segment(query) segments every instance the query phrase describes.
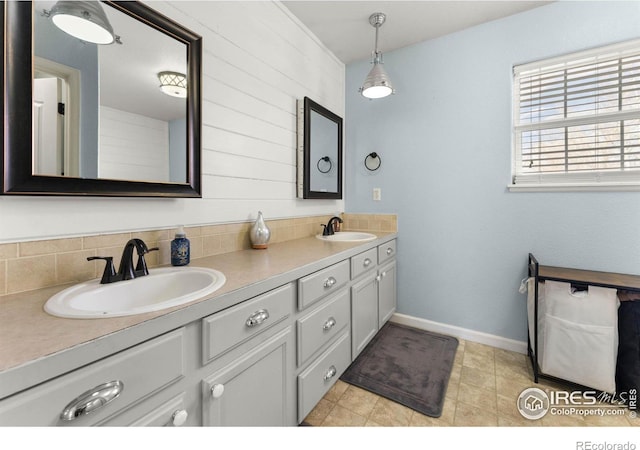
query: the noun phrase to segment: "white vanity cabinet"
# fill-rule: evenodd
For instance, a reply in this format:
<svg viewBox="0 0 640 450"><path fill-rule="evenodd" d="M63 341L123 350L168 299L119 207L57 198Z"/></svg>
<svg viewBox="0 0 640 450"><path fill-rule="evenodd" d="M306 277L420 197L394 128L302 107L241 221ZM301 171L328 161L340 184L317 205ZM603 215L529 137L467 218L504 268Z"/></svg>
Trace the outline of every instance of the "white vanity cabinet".
<svg viewBox="0 0 640 450"><path fill-rule="evenodd" d="M351 288L351 298L352 312L351 319L352 341L352 360L354 360L396 310L397 299L396 290L396 243L395 239L378 246L377 248L351 258L352 266L352 277L355 281ZM372 257L377 261L376 265L367 263Z"/></svg>

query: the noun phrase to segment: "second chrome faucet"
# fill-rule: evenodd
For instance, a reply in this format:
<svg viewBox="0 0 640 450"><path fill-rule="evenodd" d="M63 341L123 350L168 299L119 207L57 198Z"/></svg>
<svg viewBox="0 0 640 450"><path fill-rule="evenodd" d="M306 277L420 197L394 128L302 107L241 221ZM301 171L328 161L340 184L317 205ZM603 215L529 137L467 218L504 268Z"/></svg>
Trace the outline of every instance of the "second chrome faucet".
<svg viewBox="0 0 640 450"><path fill-rule="evenodd" d="M116 273L113 261L113 257L98 256L88 257L88 261L99 259L106 260L106 265L100 283L104 284L133 279L137 277L144 276L149 274L148 269L144 255L152 251L158 251L157 247L149 249L145 243L140 239L135 238L130 240L126 243L122 253L119 269ZM134 250L136 251L138 258L135 267L133 260L134 254Z"/></svg>

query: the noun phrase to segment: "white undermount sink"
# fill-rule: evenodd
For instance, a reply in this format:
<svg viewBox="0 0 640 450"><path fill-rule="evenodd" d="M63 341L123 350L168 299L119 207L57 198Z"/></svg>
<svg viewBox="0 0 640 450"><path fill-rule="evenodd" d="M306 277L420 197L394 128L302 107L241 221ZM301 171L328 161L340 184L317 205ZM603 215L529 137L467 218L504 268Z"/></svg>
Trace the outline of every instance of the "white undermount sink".
<svg viewBox="0 0 640 450"><path fill-rule="evenodd" d="M170 267L150 269L148 275L129 280L100 285L100 278L75 285L60 292L53 296L45 303L44 308L47 313L58 317L83 319L92 318L103 318L125 316L155 311L184 304L210 294L222 287L226 281L224 274L216 270L197 267Z"/></svg>
<svg viewBox="0 0 640 450"><path fill-rule="evenodd" d="M316 235L317 238L322 240L338 242L363 242L373 240L378 237L374 234L363 232L343 231L341 232L337 232L332 235L325 236L320 234Z"/></svg>

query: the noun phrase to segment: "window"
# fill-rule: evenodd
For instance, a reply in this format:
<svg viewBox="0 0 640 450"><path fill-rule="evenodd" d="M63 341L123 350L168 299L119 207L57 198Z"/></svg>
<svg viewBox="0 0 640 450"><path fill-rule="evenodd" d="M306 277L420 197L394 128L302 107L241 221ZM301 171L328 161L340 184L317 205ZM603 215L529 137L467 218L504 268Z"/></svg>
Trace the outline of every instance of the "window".
<svg viewBox="0 0 640 450"><path fill-rule="evenodd" d="M514 67L514 148L512 189L565 189L570 188L640 189L640 40L628 43L616 45Z"/></svg>

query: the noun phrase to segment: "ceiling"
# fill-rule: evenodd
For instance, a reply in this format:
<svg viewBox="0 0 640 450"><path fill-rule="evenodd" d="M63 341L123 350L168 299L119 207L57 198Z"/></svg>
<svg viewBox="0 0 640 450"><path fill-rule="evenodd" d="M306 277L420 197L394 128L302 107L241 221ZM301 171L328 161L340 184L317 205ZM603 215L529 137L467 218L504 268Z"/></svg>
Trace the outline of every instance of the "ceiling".
<svg viewBox="0 0 640 450"><path fill-rule="evenodd" d="M366 1L354 0L332 1L313 1L300 0L281 2L303 23L345 64L358 60L369 59L374 48L375 30L369 22L369 16L376 11L386 13L386 22L380 27L378 48L383 53L447 34L544 5L550 1L506 1L460 1L456 0L438 1L433 0L395 1Z"/></svg>

